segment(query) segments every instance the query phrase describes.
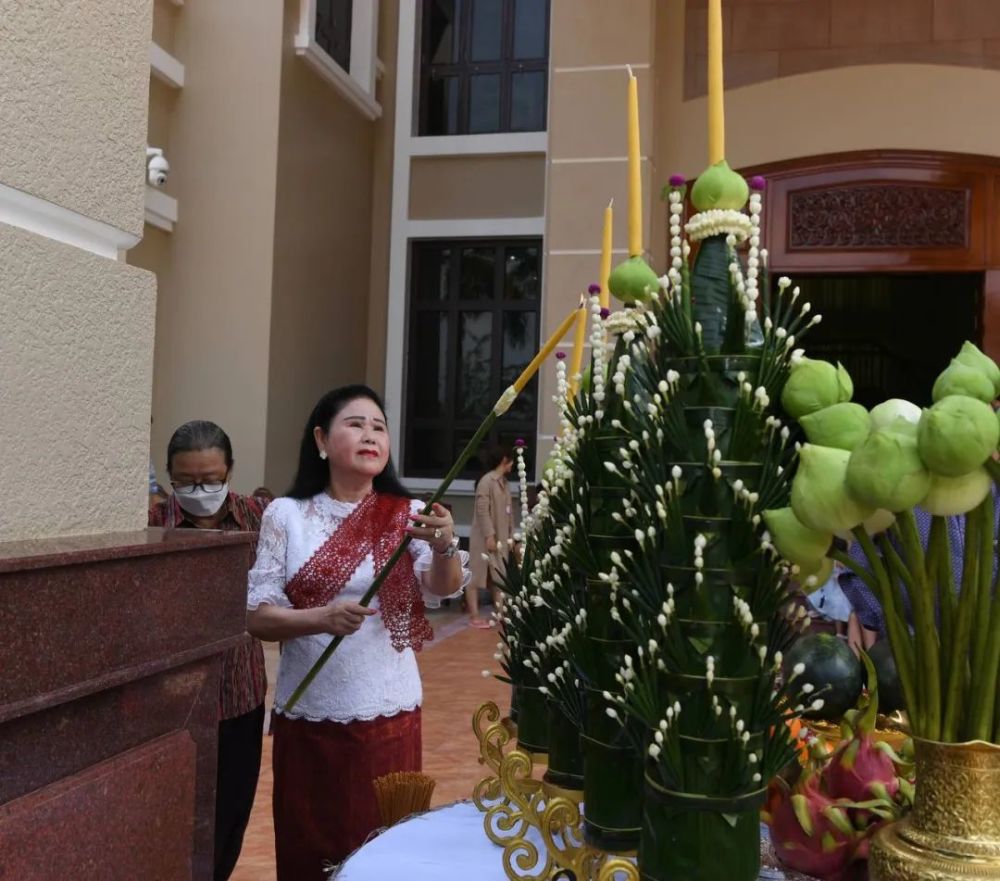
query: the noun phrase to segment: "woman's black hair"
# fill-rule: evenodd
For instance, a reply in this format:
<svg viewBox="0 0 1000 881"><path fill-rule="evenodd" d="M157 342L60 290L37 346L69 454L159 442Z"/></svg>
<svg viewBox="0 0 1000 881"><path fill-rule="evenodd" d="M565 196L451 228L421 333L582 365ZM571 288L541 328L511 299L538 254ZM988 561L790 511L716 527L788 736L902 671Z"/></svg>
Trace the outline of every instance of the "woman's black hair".
<svg viewBox="0 0 1000 881"><path fill-rule="evenodd" d="M186 423L177 428L169 440L167 451L167 471L172 474L172 462L174 455L185 452L218 449L223 453L227 470L233 467L233 454L230 438L223 429L213 422L202 420L194 420Z"/></svg>
<svg viewBox="0 0 1000 881"><path fill-rule="evenodd" d="M329 432L332 421L349 402L362 398L372 401L385 413L383 401L375 391L366 385L354 384L334 389L323 396L315 406L305 425L300 446L299 460L295 478L286 495L298 499L308 499L322 492L328 487L330 478L327 461L320 458L313 431L317 426L325 433ZM373 489L378 492L406 498L412 498L399 479L390 456L384 470L373 479Z"/></svg>
<svg viewBox="0 0 1000 881"><path fill-rule="evenodd" d="M513 454L510 446L501 443L497 443L489 447L484 453L481 458L484 467L486 472L492 471L499 466L504 459L513 461Z"/></svg>

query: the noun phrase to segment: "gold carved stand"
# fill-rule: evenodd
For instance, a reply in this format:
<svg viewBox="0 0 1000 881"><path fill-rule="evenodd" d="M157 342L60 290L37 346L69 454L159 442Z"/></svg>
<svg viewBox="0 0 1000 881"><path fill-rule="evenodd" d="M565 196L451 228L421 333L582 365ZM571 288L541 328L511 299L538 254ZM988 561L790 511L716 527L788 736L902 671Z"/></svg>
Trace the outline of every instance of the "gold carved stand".
<svg viewBox="0 0 1000 881"><path fill-rule="evenodd" d="M595 849L586 844L583 837L582 792L553 786L541 779L547 757L516 749L516 725L510 718L502 716L495 702L487 702L476 710L472 724L479 746L479 761L491 772L474 787L473 802L484 815L484 829L490 840L503 849L502 862L509 881L640 881L636 863L626 855L616 855Z"/></svg>

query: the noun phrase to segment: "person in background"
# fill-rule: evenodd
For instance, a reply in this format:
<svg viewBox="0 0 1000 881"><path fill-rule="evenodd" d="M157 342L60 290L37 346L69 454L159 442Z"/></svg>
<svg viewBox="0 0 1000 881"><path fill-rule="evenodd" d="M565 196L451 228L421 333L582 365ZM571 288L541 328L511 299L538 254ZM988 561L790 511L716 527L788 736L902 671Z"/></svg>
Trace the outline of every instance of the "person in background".
<svg viewBox="0 0 1000 881"><path fill-rule="evenodd" d="M466 595L471 627L488 630L490 623L479 615L479 590L490 588L495 610L500 608L500 595L498 580L502 574L508 543L514 532L513 525L512 500L507 477L513 466L513 458L508 447L498 444L487 451L483 461L487 470L476 486L474 515L471 528L469 549L472 580Z"/></svg>
<svg viewBox="0 0 1000 881"><path fill-rule="evenodd" d="M273 713L273 807L278 881L326 881L325 864L338 864L382 824L372 780L395 771L420 771L422 759L421 680L414 652L434 635L424 613L425 603L459 595L468 576L449 512L438 503L427 516L395 476L383 403L368 386L350 385L329 392L315 405L302 434L297 472L289 493L270 504L263 518L256 562L248 577L248 623L252 634L283 643ZM295 705L288 707L292 694L336 635L346 638ZM413 539L367 607L359 602L406 535Z"/></svg>
<svg viewBox="0 0 1000 881"><path fill-rule="evenodd" d="M246 633L241 643L223 655L219 709L214 876L215 881L227 881L238 860L255 795L259 774L265 714L266 678L263 650L260 641ZM174 495L150 508L148 525L157 527L207 529L258 533L265 502L229 491L234 461L230 439L218 425L207 421L191 421L179 427L168 442L167 467Z"/></svg>

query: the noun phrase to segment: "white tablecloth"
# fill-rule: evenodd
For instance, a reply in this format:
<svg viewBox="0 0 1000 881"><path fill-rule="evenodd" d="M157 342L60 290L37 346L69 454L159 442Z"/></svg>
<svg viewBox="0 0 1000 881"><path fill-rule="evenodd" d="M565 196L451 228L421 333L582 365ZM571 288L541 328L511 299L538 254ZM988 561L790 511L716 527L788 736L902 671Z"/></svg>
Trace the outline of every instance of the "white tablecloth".
<svg viewBox="0 0 1000 881"><path fill-rule="evenodd" d="M483 816L471 802L463 801L417 815L386 830L363 846L344 862L335 877L337 881L471 881L506 881L502 860L502 850L487 838L483 829ZM785 875L779 871L764 869L761 874L762 881L783 881Z"/></svg>

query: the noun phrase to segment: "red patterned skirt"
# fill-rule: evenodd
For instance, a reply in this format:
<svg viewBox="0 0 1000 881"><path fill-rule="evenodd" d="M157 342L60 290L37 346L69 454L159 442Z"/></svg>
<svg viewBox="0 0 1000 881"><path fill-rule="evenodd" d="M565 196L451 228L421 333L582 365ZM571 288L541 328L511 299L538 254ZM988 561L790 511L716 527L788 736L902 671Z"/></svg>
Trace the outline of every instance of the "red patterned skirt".
<svg viewBox="0 0 1000 881"><path fill-rule="evenodd" d="M421 709L392 716L348 723L291 719L277 713L273 717L273 807L278 881L325 881L324 865L340 862L364 843L367 837L382 824L372 781L377 777L396 771L421 771Z"/></svg>

